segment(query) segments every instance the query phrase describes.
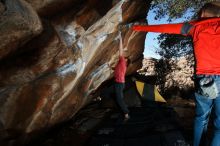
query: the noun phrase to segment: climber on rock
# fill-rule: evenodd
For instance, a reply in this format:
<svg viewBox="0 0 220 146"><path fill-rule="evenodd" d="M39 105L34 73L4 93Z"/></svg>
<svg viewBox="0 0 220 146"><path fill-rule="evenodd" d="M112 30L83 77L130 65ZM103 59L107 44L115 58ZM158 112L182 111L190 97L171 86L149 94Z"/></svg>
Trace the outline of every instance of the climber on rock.
<svg viewBox="0 0 220 146"><path fill-rule="evenodd" d="M128 58L128 54L127 50L124 50L123 47L121 33L120 31L119 38L120 42L119 47L119 60L115 68L114 73L114 82L115 80L114 87L116 95L116 99L117 103L122 111L124 115L124 120L128 120L129 118L129 111L126 104L125 103L123 97L124 99L123 89L124 91L125 83L125 78L127 67L129 64L130 60Z"/></svg>

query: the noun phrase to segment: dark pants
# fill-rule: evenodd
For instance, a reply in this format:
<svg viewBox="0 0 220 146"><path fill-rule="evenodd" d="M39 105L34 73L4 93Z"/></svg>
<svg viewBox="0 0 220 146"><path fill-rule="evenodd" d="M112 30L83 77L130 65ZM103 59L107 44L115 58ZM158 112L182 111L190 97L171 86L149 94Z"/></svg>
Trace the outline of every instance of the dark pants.
<svg viewBox="0 0 220 146"><path fill-rule="evenodd" d="M119 83L115 82L115 86L116 100L119 106L123 112L124 113L129 113L129 111L126 104L125 105L124 99L123 101L124 96L123 92L125 85L124 83Z"/></svg>

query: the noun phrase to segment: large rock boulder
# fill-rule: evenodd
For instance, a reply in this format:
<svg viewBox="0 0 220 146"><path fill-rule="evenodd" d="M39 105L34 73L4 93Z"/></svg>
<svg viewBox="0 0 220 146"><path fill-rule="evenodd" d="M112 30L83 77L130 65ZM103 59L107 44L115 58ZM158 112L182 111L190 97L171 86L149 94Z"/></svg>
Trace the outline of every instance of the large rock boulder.
<svg viewBox="0 0 220 146"><path fill-rule="evenodd" d="M113 77L114 65L118 61L119 53L119 34L118 25L137 21L145 21L146 14L151 1L139 0L106 0L102 1L98 0L61 0L5 0L0 3L0 33L1 31L0 39L1 43L0 48L0 133L5 138L13 133L13 137L16 138L24 134L48 128L56 124L67 120L71 118L85 105L92 99L92 95L103 82ZM127 74L133 73L141 67L143 56L145 33L135 32L127 28L122 28L122 33L123 45L128 49L130 58L132 63L128 68Z"/></svg>
<svg viewBox="0 0 220 146"><path fill-rule="evenodd" d="M29 40L40 33L42 31L42 27L41 22L37 14L33 8L26 2L22 0L6 0L4 6L1 2L0 5L0 15L1 13L0 20L0 34L1 32L0 41L0 59L10 54L17 49L27 42Z"/></svg>
<svg viewBox="0 0 220 146"><path fill-rule="evenodd" d="M155 76L157 79L157 84L161 92L162 93L168 97L174 96L178 96L187 97L191 96L192 92L194 89L193 75L194 73L194 59L192 55L188 55L188 56L172 59L166 60L168 59L163 59L145 58L143 61L143 65L141 69L137 71L142 75L149 76Z"/></svg>

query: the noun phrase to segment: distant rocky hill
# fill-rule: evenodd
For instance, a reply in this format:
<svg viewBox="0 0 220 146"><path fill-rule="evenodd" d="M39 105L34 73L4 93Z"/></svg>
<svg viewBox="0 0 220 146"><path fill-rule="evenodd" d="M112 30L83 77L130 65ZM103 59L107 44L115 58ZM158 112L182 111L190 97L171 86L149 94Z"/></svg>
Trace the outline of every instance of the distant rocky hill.
<svg viewBox="0 0 220 146"><path fill-rule="evenodd" d="M194 70L193 65L194 67L194 59L192 55L187 56L176 59L172 59L168 60L167 59L163 59L145 58L143 61L143 65L141 69L138 72L143 75L148 76L156 76L157 78L157 83L159 88L163 93L168 95L171 96L176 95L187 96L192 93L190 92L193 90L194 86L192 78L193 76Z"/></svg>

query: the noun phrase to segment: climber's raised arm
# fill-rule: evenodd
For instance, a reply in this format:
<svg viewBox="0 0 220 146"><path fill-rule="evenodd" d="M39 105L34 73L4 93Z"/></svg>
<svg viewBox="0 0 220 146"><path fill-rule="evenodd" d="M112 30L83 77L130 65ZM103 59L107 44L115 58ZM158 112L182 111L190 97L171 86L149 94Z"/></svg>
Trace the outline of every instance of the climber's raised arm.
<svg viewBox="0 0 220 146"><path fill-rule="evenodd" d="M120 56L124 56L124 52L122 39L121 32L119 34L119 54Z"/></svg>
<svg viewBox="0 0 220 146"><path fill-rule="evenodd" d="M191 30L191 29L193 26L192 24L188 23L178 23L176 24L168 24L152 25L134 25L132 26L132 30L136 31L153 32L164 33L173 34L177 34L188 35Z"/></svg>

